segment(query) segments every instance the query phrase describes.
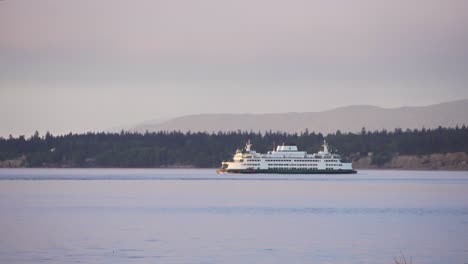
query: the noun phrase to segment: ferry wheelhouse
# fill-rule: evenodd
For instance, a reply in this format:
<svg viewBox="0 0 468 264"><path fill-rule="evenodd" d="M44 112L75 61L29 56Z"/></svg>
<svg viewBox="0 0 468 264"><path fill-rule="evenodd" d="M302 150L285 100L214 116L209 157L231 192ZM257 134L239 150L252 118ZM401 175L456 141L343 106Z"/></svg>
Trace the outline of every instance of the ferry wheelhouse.
<svg viewBox="0 0 468 264"><path fill-rule="evenodd" d="M296 145L285 145L277 146L276 150L264 154L258 153L251 149L252 145L249 140L243 150L238 149L233 157L231 161L224 161L221 168L216 171L219 173L272 173L291 174L295 173L300 174L342 174L357 173L352 167L352 163L342 161L341 156L335 153L330 152L326 141L322 144L323 150L316 153L310 154L304 151L299 151Z"/></svg>

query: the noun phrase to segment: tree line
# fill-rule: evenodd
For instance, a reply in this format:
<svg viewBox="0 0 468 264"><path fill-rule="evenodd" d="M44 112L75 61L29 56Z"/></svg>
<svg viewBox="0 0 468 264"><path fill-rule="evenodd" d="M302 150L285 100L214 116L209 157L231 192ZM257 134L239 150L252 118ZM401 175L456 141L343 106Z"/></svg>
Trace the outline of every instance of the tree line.
<svg viewBox="0 0 468 264"><path fill-rule="evenodd" d="M25 157L24 165L30 167L176 167L218 167L223 160L229 160L232 156L236 149L241 149L248 140L252 142L254 150L263 153L271 150L277 145L285 143L297 145L299 149L311 153L319 151L325 138L334 152L341 154L346 159L351 160L371 154L373 164L382 164L388 161L395 155L420 155L438 153L463 152L468 153L468 128L465 126L452 128L421 129L409 130L396 129L392 131L383 130L379 131L367 131L364 127L360 133L343 133L339 131L325 135L318 133L306 131L299 133L286 133L269 131L264 133L241 131L211 133L199 132L152 132L140 133L123 131L119 133L92 132L80 134L53 135L49 132L42 136L37 132L29 137L21 136L4 138L0 137L0 161Z"/></svg>

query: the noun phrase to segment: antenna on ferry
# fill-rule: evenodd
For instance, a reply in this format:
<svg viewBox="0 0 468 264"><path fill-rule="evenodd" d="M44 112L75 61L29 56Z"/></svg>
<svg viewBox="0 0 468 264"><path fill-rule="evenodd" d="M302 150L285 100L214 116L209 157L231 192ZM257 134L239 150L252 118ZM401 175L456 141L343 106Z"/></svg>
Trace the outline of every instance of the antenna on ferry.
<svg viewBox="0 0 468 264"><path fill-rule="evenodd" d="M326 141L324 138L324 142L322 146L323 146L323 149L324 153L328 153L328 146Z"/></svg>
<svg viewBox="0 0 468 264"><path fill-rule="evenodd" d="M252 145L250 141L250 139L249 139L246 144L245 150L248 152L252 151L251 150L251 147Z"/></svg>

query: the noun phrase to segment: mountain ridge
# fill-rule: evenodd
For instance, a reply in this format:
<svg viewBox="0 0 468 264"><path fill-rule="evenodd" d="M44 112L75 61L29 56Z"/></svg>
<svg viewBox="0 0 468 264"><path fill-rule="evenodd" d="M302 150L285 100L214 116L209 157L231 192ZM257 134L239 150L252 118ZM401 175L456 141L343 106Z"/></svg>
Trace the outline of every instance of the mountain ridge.
<svg viewBox="0 0 468 264"><path fill-rule="evenodd" d="M383 129L392 130L396 128L408 129L433 128L440 126L449 127L468 125L468 98L456 101L446 102L424 106L406 106L394 108L386 108L370 105L353 105L335 108L319 112L303 112L269 113L254 114L250 113L218 113L186 115L174 118L158 123L145 123L135 126L131 131L144 132L162 131L203 132L234 131L240 130L245 131L265 132L271 130L292 133L306 130L324 133L332 133L338 130L345 132L358 132L364 127L369 130L379 130Z"/></svg>

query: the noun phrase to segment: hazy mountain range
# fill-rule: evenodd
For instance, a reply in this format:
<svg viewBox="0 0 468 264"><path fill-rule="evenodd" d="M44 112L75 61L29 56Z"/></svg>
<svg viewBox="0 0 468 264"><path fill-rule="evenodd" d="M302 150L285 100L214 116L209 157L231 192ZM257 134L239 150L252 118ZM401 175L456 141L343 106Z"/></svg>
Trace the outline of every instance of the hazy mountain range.
<svg viewBox="0 0 468 264"><path fill-rule="evenodd" d="M183 116L160 122L146 122L135 126L130 130L139 132L152 131L170 131L174 130L195 132L200 131L233 131L237 130L268 131L298 132L306 130L324 133L334 132L338 130L345 132L358 132L364 127L368 130L379 130L383 129L392 130L396 128L409 129L417 128L453 127L457 125L468 125L468 99L425 106L415 107L384 108L367 105L356 105L338 108L326 111L318 112L290 113L248 114L200 114Z"/></svg>

